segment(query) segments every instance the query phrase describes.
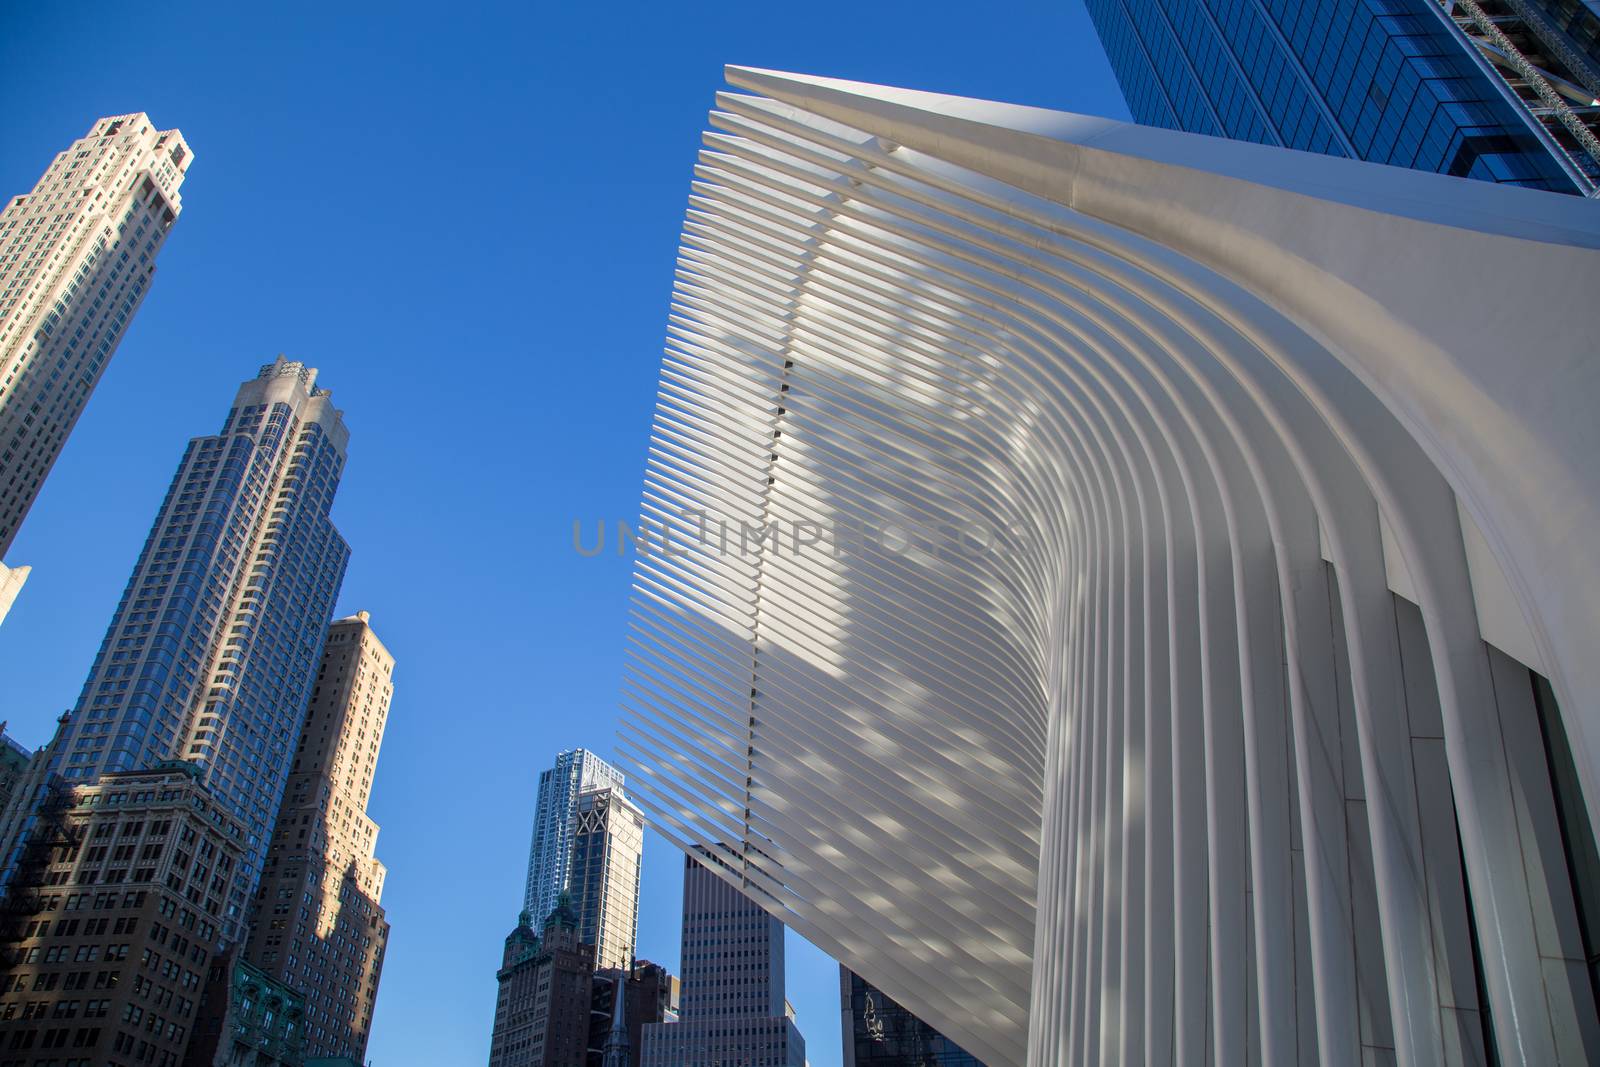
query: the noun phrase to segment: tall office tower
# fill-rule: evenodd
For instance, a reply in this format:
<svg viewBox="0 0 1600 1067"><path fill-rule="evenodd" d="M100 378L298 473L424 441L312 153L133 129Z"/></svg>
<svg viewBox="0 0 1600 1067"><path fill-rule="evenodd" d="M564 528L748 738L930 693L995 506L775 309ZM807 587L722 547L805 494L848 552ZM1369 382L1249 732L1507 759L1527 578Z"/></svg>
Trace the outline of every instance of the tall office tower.
<svg viewBox="0 0 1600 1067"><path fill-rule="evenodd" d="M580 921L580 938L595 947L597 968L626 968L631 966L636 942L644 826L642 814L624 798L619 788L608 786L579 793L569 873L569 890Z"/></svg>
<svg viewBox="0 0 1600 1067"><path fill-rule="evenodd" d="M685 858L681 959L682 979L678 1022L644 1025L641 1035L643 1067L708 1067L729 1063L756 1063L782 1067L804 1067L805 1047L785 999L784 925L689 854ZM703 853L706 863L717 862Z"/></svg>
<svg viewBox="0 0 1600 1067"><path fill-rule="evenodd" d="M241 386L219 433L190 440L74 709L51 757L51 768L70 784L179 757L197 764L214 798L248 827L245 854L224 915L231 936L255 887L349 553L328 515L344 464L348 434L327 390L314 387L315 370L280 357Z"/></svg>
<svg viewBox="0 0 1600 1067"><path fill-rule="evenodd" d="M178 130L157 131L144 113L103 118L51 163L29 194L13 197L0 214L0 557L4 556L87 401L150 286L156 258L182 208L178 190L194 157Z"/></svg>
<svg viewBox="0 0 1600 1067"><path fill-rule="evenodd" d="M984 1067L982 1062L859 975L840 964L842 1057L842 1067Z"/></svg>
<svg viewBox="0 0 1600 1067"><path fill-rule="evenodd" d="M601 787L613 787L620 791L625 783L623 775L603 759L583 748L560 753L553 768L542 772L539 779L535 822L530 849L524 908L536 917L548 915L569 885L569 870L580 792Z"/></svg>
<svg viewBox="0 0 1600 1067"><path fill-rule="evenodd" d="M1600 143L1595 140L1600 82L1592 62L1570 46L1571 36L1544 13L1567 8L1567 26L1590 35L1600 24L1592 5L1526 0L1263 0L1248 2L1087 0L1090 12L1134 117L1141 123L1545 190L1594 195L1600 175Z"/></svg>
<svg viewBox="0 0 1600 1067"><path fill-rule="evenodd" d="M642 508L679 526L678 552L639 554L620 750L635 802L663 834L831 955L988 1063L1016 1064L1599 1064L1600 552L1599 302L1600 204L1578 198L1035 108L733 67L695 168ZM922 533L811 551L763 543L738 551L693 533L695 512L838 529L897 521Z"/></svg>
<svg viewBox="0 0 1600 1067"><path fill-rule="evenodd" d="M331 624L256 898L245 959L266 973L304 992L307 1055L363 1060L389 932L381 900L386 868L374 855L378 826L365 814L393 690L394 659L371 628L369 612L364 611Z"/></svg>
<svg viewBox="0 0 1600 1067"><path fill-rule="evenodd" d="M104 774L96 782L57 792L29 846L25 925L5 932L5 973L0 990L0 1060L18 1064L76 1063L89 1067L179 1064L194 1029L205 977L222 941L223 912L232 872L242 860L245 827L211 800L193 764L168 760L154 768Z"/></svg>
<svg viewBox="0 0 1600 1067"><path fill-rule="evenodd" d="M506 938L501 967L497 973L497 1000L488 1067L585 1067L590 1041L594 965L592 948L579 939L577 916L566 893L561 893L537 936L531 927L528 911L522 911L517 928Z"/></svg>

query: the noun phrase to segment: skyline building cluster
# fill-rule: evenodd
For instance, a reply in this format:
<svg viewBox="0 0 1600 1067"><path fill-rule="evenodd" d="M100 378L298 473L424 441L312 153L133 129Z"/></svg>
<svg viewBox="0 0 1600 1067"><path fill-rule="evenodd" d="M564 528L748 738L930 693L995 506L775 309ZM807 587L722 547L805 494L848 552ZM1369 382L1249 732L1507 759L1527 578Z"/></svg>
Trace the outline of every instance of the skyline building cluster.
<svg viewBox="0 0 1600 1067"><path fill-rule="evenodd" d="M554 766L541 772L537 785L534 825L530 844L524 908L540 922L554 909L561 893L569 888L581 795L590 791L614 789L620 794L624 784L624 775L595 753L580 748L559 754ZM632 944L630 930L627 943Z"/></svg>
<svg viewBox="0 0 1600 1067"><path fill-rule="evenodd" d="M489 1058L490 1067L708 1067L733 1063L764 1067L805 1067L805 1046L785 995L784 925L692 857L685 857L679 982L658 965L635 958L644 824L641 814L627 798L625 775L593 752L577 749L559 753L552 768L540 772L525 901L555 900L542 922L526 906L503 948Z"/></svg>
<svg viewBox="0 0 1600 1067"><path fill-rule="evenodd" d="M640 1028L674 1016L677 983L662 966L635 958L644 826L640 813L626 798L624 775L593 752L577 749L558 754L554 766L539 773L522 913L503 946L489 1051L489 1067L639 1067ZM532 909L546 900L552 904L541 919Z"/></svg>
<svg viewBox="0 0 1600 1067"><path fill-rule="evenodd" d="M240 893L256 883L268 841L350 550L328 517L345 461L348 433L328 391L315 386L316 370L280 356L240 387L219 433L190 440L52 759L51 769L72 782L170 757L191 760L204 769L208 786L249 828L248 854L240 872ZM233 918L242 915L243 897L234 901Z"/></svg>
<svg viewBox="0 0 1600 1067"><path fill-rule="evenodd" d="M640 1031L652 1023L676 1017L677 981L662 966L640 959L622 967L596 967L595 946L583 939L570 895L564 892L537 931L526 909L504 943L501 966L496 973L497 989L488 1067L639 1067Z"/></svg>
<svg viewBox="0 0 1600 1067"><path fill-rule="evenodd" d="M5 736L0 765L5 801L0 819L0 1062L13 1065L209 1067L359 1064L364 1059L389 931L381 899L386 870L375 854L377 825L365 814L393 693L394 658L372 630L367 612L332 621L350 550L329 517L346 459L348 431L315 369L280 355L240 386L218 432L190 439L73 708L61 716L53 739L32 754ZM0 552L7 547L150 283L153 261L179 211L177 189L193 156L179 132L155 130L143 114L105 118L54 162L31 194L10 201L0 223ZM0 608L13 601L26 569L0 572Z"/></svg>
<svg viewBox="0 0 1600 1067"><path fill-rule="evenodd" d="M189 441L75 704L36 754L5 738L0 832L0 947L15 972L0 1007L0 1053L79 1049L82 1063L234 1064L241 1055L283 1067L362 1060L390 930L380 901L385 875L366 808L392 694L393 660L363 613L329 623L351 550L329 517L347 456L348 429L314 368L281 355L240 386L219 431ZM0 395L0 428L10 432L0 469L5 550L153 278L154 260L180 210L177 191L193 155L181 136L133 115L101 119L0 216L5 389ZM550 920L536 936L525 921L508 943L507 976L542 983L558 971L583 987L570 1019L539 997L511 996L509 1004L542 1010L538 1062L562 1062L567 1044L603 1062L639 1064L646 1026L675 1018L677 982L663 968L635 958L644 823L614 767L580 749L543 775L529 863L527 903ZM0 572L0 611L11 606L29 572L23 565ZM41 1026L41 1020L76 1020L83 983L106 990L77 1025ZM138 957L157 977L123 973L128 954L143 943ZM51 889L127 885L123 891L53 893ZM527 1041L501 1042L523 1060ZM130 940L100 944L108 928ZM185 808L208 814L203 828Z"/></svg>

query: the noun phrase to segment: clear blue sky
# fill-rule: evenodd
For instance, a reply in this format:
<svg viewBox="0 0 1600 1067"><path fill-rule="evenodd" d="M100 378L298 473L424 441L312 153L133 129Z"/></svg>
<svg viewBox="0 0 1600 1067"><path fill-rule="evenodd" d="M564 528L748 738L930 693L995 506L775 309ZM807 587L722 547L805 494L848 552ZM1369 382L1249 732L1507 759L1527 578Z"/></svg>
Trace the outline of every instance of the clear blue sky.
<svg viewBox="0 0 1600 1067"><path fill-rule="evenodd" d="M6 4L0 36L0 198L28 189L52 157L101 115L140 110L183 132L196 153L177 223L148 298L15 544L10 561L36 569L0 636L0 713L26 745L44 741L54 717L73 703L186 439L218 430L237 383L279 351L318 366L352 430L350 459L333 515L354 550L338 613L365 609L398 660L395 698L371 809L390 874L384 900L393 928L369 1054L378 1067L469 1067L486 1061L500 944L519 908L535 774L563 747L613 748L629 574L626 560L578 558L570 548L571 520L635 516L675 251L694 153L726 61L1127 117L1094 33L1076 0L1051 3L525 4L499 9L399 1L383 5ZM791 936L790 990L814 1067L839 1064L837 977L833 963ZM654 837L646 850L639 952L677 969L682 863Z"/></svg>

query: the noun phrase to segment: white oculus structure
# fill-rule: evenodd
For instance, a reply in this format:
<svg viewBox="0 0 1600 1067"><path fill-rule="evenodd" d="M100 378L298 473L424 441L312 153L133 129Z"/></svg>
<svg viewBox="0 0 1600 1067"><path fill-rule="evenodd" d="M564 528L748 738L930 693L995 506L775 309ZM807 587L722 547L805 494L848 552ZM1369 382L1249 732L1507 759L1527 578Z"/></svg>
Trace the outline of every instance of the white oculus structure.
<svg viewBox="0 0 1600 1067"><path fill-rule="evenodd" d="M733 67L694 175L649 460L642 517L672 544L639 557L621 745L639 804L680 848L712 850L724 875L812 941L990 1064L1483 1063L1488 1042L1507 1066L1596 1062L1594 825L1600 765L1600 204L1045 110ZM924 532L849 537L863 523Z"/></svg>

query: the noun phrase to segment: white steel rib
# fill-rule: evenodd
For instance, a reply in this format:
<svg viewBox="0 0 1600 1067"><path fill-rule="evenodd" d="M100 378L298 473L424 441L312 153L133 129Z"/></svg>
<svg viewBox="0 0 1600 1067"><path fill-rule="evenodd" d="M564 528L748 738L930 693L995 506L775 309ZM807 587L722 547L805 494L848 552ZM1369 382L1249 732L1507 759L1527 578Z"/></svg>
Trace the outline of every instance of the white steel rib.
<svg viewBox="0 0 1600 1067"><path fill-rule="evenodd" d="M636 800L679 847L712 849L730 879L804 935L990 1064L1480 1063L1492 1041L1503 1064L1593 1063L1600 1049L1571 837L1600 799L1600 311L1600 215L1588 201L1005 104L732 67L698 162L683 234L641 517L653 533L638 558L620 748ZM1547 742L1569 744L1579 793L1554 785Z"/></svg>

